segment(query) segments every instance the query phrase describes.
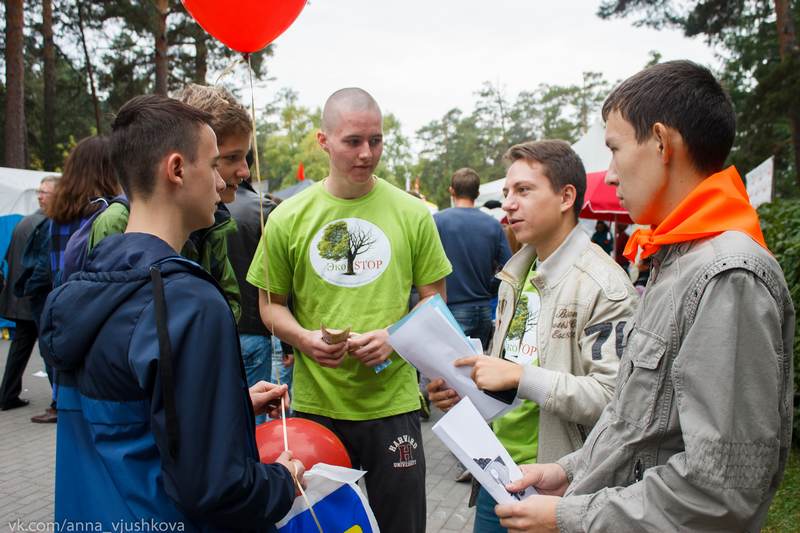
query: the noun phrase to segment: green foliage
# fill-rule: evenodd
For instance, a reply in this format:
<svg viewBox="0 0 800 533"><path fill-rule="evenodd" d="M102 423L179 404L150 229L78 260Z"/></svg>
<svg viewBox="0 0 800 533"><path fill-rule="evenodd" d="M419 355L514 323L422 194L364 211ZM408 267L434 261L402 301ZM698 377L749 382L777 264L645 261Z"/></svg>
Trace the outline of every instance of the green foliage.
<svg viewBox="0 0 800 533"><path fill-rule="evenodd" d="M800 200L778 200L771 203L760 206L758 210L761 221L762 230L769 248L782 267L795 307L800 303ZM800 312L796 315L794 344L795 390L794 440L800 444L800 406L797 402L800 398L800 374L797 370L800 366Z"/></svg>
<svg viewBox="0 0 800 533"><path fill-rule="evenodd" d="M534 90L521 92L512 100L503 89L486 81L476 93L477 100L474 110L468 115L458 108L451 109L441 119L432 121L417 131L417 137L422 146L419 159L413 170L415 176L420 177L423 195L441 208L449 205L448 187L451 175L461 167L470 167L476 171L484 182L501 178L506 174L502 156L512 145L531 140L544 139L561 139L573 143L588 129L609 89L610 85L599 72L584 72L580 84L565 86L542 84Z"/></svg>
<svg viewBox="0 0 800 533"><path fill-rule="evenodd" d="M350 236L346 221L340 221L326 225L322 238L318 244L318 250L321 257L336 261L347 258L350 248Z"/></svg>
<svg viewBox="0 0 800 533"><path fill-rule="evenodd" d="M769 510L766 522L762 531L766 533L780 533L797 532L800 525L800 449L794 447L790 453L783 480L777 491Z"/></svg>
<svg viewBox="0 0 800 533"><path fill-rule="evenodd" d="M634 17L634 24L660 28L666 27L681 29L689 37L700 36L716 48L723 65L719 74L733 101L737 116L737 134L729 161L745 173L771 156L775 156L776 192L779 198L797 197L800 193L800 170L796 166L800 156L792 142L791 120L800 118L800 54L795 43L793 51L784 58L780 58L775 3L738 0L695 0L691 1L637 0L606 0L601 5L597 14L603 18ZM787 5L796 28L800 28L800 2L790 0Z"/></svg>

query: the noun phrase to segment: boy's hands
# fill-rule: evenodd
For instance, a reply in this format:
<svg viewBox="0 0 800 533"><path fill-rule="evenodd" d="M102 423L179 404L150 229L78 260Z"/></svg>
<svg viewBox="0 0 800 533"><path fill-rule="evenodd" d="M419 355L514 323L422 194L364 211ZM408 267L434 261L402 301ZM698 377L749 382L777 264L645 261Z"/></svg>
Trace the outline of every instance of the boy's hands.
<svg viewBox="0 0 800 533"><path fill-rule="evenodd" d="M519 492L531 487L535 488L540 494L545 495L563 496L569 484L569 481L566 473L562 467L556 463L547 463L543 464L535 464L519 465L523 474L522 478L507 485L506 488L511 492Z"/></svg>
<svg viewBox="0 0 800 533"><path fill-rule="evenodd" d="M287 385L278 385L264 381L261 381L249 388L250 398L256 416L265 414L271 418L279 418L281 414L280 403L282 397L285 403L285 408L288 409L290 402Z"/></svg>
<svg viewBox="0 0 800 533"><path fill-rule="evenodd" d="M511 532L557 532L557 505L568 487L569 483L566 473L560 465L553 463L548 464L541 464L519 465L524 475L521 479L505 486L511 492L518 492L532 486L538 491L540 495L533 495L520 502L509 504L503 504L495 506L495 513L500 519L500 524Z"/></svg>
<svg viewBox="0 0 800 533"><path fill-rule="evenodd" d="M454 363L455 367L472 366L471 377L479 389L491 391L502 391L518 387L524 368L520 365L497 357L491 357L484 355L478 355L457 359Z"/></svg>
<svg viewBox="0 0 800 533"><path fill-rule="evenodd" d="M297 347L304 353L316 361L322 366L331 368L335 368L339 366L348 350L350 341L348 340L335 344L330 345L323 341L321 330L306 330L301 337L301 345Z"/></svg>
<svg viewBox="0 0 800 533"><path fill-rule="evenodd" d="M457 392L446 384L443 379L437 378L429 383L427 386L428 396L432 403L441 410L446 412L454 406L461 399Z"/></svg>
<svg viewBox="0 0 800 533"><path fill-rule="evenodd" d="M556 509L561 498L556 496L533 495L519 502L511 504L500 504L495 506L495 513L500 519L500 525L506 528L511 533L552 532L558 532Z"/></svg>
<svg viewBox="0 0 800 533"><path fill-rule="evenodd" d="M352 334L348 342L350 355L359 360L365 365L369 367L373 367L385 361L394 350L388 342L389 334L387 329L379 329L370 332L359 334Z"/></svg>
<svg viewBox="0 0 800 533"><path fill-rule="evenodd" d="M305 468L302 462L298 459L294 459L291 450L282 452L275 462L282 465L288 469L298 481L303 488L306 488L306 484L304 478Z"/></svg>

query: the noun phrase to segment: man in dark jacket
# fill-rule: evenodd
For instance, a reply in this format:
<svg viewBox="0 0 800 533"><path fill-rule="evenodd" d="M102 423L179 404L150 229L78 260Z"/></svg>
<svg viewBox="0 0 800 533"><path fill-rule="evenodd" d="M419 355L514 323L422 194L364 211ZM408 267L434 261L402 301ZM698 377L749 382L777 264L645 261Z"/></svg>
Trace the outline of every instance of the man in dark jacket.
<svg viewBox="0 0 800 533"><path fill-rule="evenodd" d="M254 434L253 413L275 412L276 401L288 401L285 388L262 382L247 391L241 360L234 317L217 282L197 264L177 254L191 232L210 225L224 183L217 171L219 152L208 114L161 95L137 96L122 107L112 125L112 160L131 206L126 233L105 238L90 255L86 268L50 294L42 319L41 340L43 355L56 368L59 381L55 517L58 522L101 523L104 530L129 529L147 521L149 527L197 531L274 531L274 524L290 510L294 496L293 476L302 484L304 466L286 450L274 464L260 464ZM80 312L79 328L75 323L76 309Z"/></svg>
<svg viewBox="0 0 800 533"><path fill-rule="evenodd" d="M15 322L14 337L10 347L0 390L0 410L7 410L28 405L29 401L20 398L23 374L37 339L38 334L32 309L28 297L18 298L14 293L14 283L22 271L22 256L26 244L38 225L46 219L41 209L23 218L15 227L5 258L8 270L5 286L0 294L0 316ZM47 177L41 182L37 195L40 207L44 208L54 187L55 178Z"/></svg>
<svg viewBox="0 0 800 533"><path fill-rule="evenodd" d="M236 223L236 231L228 234L228 258L236 275L241 297L241 315L238 325L239 337L248 385L253 385L262 380L268 380L271 374L272 350L271 336L261 319L258 304L258 288L246 282L247 272L261 237L261 227L276 204L265 196L263 200L253 187L248 178L241 182L235 192L235 201L226 205ZM256 423L264 422L265 416L256 416Z"/></svg>

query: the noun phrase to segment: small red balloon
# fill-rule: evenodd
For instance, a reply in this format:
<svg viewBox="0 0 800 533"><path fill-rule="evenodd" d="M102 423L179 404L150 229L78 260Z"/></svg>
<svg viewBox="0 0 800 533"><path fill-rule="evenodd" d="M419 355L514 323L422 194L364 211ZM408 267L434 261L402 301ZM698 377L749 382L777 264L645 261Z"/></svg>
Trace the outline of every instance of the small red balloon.
<svg viewBox="0 0 800 533"><path fill-rule="evenodd" d="M183 4L189 13L207 32L232 49L245 53L255 52L261 50L279 36L292 24L304 7L307 0L230 0L226 1L214 0L183 0Z"/></svg>
<svg viewBox="0 0 800 533"><path fill-rule="evenodd" d="M337 436L330 430L322 425L307 419L297 418L286 418L286 427L289 449L293 453L293 457L300 460L308 471L314 464L321 463L352 468L349 456L344 446ZM256 439L261 463L273 463L284 450L283 427L281 420L272 420L256 427Z"/></svg>

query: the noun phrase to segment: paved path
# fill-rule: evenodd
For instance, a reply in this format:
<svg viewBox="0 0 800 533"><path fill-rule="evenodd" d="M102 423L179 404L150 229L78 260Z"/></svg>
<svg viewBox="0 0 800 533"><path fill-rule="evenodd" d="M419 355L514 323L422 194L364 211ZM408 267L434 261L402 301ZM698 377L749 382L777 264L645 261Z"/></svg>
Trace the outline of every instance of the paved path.
<svg viewBox="0 0 800 533"><path fill-rule="evenodd" d="M49 384L46 377L34 377L34 373L43 369L42 359L35 349L24 375L22 396L32 403L27 407L0 413L0 531L9 531L18 518L24 523L45 523L53 520L55 424L32 424L29 419L32 415L41 413L49 404ZM432 420L423 424L423 435L427 464L427 531L431 533L472 531L474 509L468 509L466 504L469 494L469 484L452 481L460 467L456 460L430 430L432 423L442 415L435 411ZM10 341L0 340L0 372L4 369Z"/></svg>

